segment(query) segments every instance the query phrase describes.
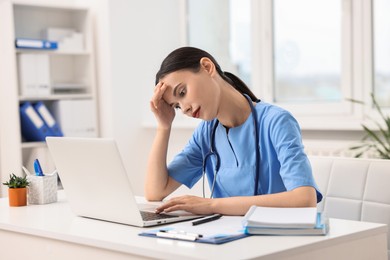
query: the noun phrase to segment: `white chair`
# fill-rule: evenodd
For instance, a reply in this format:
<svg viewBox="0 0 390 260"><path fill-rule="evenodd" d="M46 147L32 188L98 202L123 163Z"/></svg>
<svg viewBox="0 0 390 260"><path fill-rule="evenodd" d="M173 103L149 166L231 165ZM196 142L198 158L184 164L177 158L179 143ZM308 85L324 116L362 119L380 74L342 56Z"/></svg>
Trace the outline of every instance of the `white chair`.
<svg viewBox="0 0 390 260"><path fill-rule="evenodd" d="M390 226L390 160L331 157L323 157L309 156L313 171L313 174L318 186L324 197L321 203L318 204L319 211L323 211L328 217L379 223L383 223ZM388 254L390 260L390 237L388 232Z"/></svg>

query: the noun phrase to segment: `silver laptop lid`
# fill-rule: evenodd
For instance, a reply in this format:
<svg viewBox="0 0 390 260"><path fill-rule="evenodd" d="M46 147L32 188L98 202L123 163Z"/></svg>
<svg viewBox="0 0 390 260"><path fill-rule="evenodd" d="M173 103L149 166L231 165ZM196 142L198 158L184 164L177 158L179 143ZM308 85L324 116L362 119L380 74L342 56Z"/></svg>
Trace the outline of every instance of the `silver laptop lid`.
<svg viewBox="0 0 390 260"><path fill-rule="evenodd" d="M143 226L143 221L137 206L132 189L115 142L113 139L102 139L47 137L46 139L49 149L54 161L68 200L71 205L73 211L78 215L93 218L139 226Z"/></svg>
<svg viewBox="0 0 390 260"><path fill-rule="evenodd" d="M45 138L57 169L68 200L74 213L81 216L109 221L137 226L150 226L192 219L200 217L199 215L194 215L187 212L169 213L179 217L145 221L142 219L140 211L136 202L128 176L125 169L118 149L116 143L113 139L94 138L50 137Z"/></svg>

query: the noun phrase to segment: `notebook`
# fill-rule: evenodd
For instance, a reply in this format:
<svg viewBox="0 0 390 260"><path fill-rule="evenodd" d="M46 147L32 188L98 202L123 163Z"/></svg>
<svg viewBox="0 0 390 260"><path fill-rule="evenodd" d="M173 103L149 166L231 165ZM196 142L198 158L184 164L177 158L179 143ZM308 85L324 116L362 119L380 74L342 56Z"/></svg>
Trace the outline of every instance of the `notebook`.
<svg viewBox="0 0 390 260"><path fill-rule="evenodd" d="M90 218L142 227L152 226L169 223L193 219L201 217L200 215L194 215L184 211L179 211L167 214L158 214L154 213L156 203L140 205L136 203L136 199L132 190L129 176L126 172L118 149L115 140L111 139L95 138L48 137L46 139L49 150L56 167L72 211L77 215ZM149 220L142 218L143 215L151 215L159 218Z"/></svg>
<svg viewBox="0 0 390 260"><path fill-rule="evenodd" d="M291 207L284 207L280 208L276 207L269 207L251 206L244 218L244 224L248 226L260 228L313 228L316 226L317 218L317 207L301 207L297 208Z"/></svg>

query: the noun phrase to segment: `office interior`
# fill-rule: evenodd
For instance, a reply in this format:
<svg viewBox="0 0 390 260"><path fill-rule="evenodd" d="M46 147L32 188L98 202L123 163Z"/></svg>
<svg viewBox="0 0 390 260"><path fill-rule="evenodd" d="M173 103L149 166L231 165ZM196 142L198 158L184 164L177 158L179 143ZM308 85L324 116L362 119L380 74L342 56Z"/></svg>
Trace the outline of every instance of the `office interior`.
<svg viewBox="0 0 390 260"><path fill-rule="evenodd" d="M390 21L386 14L390 7L389 1L379 0L316 1L304 0L230 0L194 1L176 0L32 0L16 1L11 2L34 5L63 6L86 6L91 9L93 25L93 49L95 56L95 77L97 89L98 137L113 138L117 141L127 173L135 185L134 190L137 195L143 195L143 186L149 150L154 136L156 124L149 108L149 100L153 92L155 75L164 57L172 50L187 45L203 48L216 57L224 70L236 73L246 81L262 101L276 104L288 109L297 119L301 126L303 141L307 154L312 155L354 157L354 152L348 149L361 141L365 134L362 124L378 129L372 119L380 121L380 117L371 104L370 93L376 94L384 112L388 114L390 103L390 70L388 45L390 38L389 32L384 29ZM168 161L186 144L198 122L184 117L177 110L177 119L172 130L168 156ZM8 151L1 144L6 142L4 135L0 135L0 165L5 163ZM8 176L9 170L20 171L3 167L0 173L2 183ZM202 194L200 190L183 188L182 193ZM7 88L2 88L1 101L8 97ZM7 128L7 122L1 120L0 128ZM5 186L0 188L2 197L6 196ZM354 102L347 99L362 100L366 105ZM10 1L1 0L2 7ZM4 73L9 70L1 66ZM2 110L2 118L7 111Z"/></svg>
<svg viewBox="0 0 390 260"><path fill-rule="evenodd" d="M7 186L0 185L1 211L1 230L0 243L11 250L5 251L5 259L25 245L29 249L19 253L29 257L65 259L87 255L99 259L159 258L176 259L196 258L209 259L216 256L226 259L234 259L242 252L242 258L251 259L272 255L279 259L326 259L389 259L389 194L387 186L389 161L374 160L379 157L374 149L362 155L367 159L359 162L347 159L356 156L357 151L349 148L360 144L367 133L363 128L363 124L381 135L380 128L386 129L382 116L388 116L390 111L390 65L389 0L34 0L0 0L0 182L7 182L10 172L23 176L22 165L33 171L32 161L38 157L45 173L54 171L55 167L44 142L29 142L22 137L19 106L29 101L37 105L41 100L55 117L58 108L67 114L71 110L83 118L69 130L62 125L63 132L74 130L74 135L115 139L135 195L142 196L148 156L156 130L156 122L149 108L149 101L153 92L156 72L165 56L176 48L189 45L205 49L217 59L224 70L235 73L243 79L263 102L273 103L290 111L300 123L304 145L313 167L313 172L327 202L318 204L318 210L329 213L331 230L330 235L321 237L257 236L228 243L226 247L179 241L164 241L139 236L142 228L76 217L68 208L64 191L59 191L58 202L17 208L8 207ZM63 83L76 77L76 84L50 85L50 94L31 96L21 88L21 57L39 53L46 53L46 60L35 62L51 63L51 78ZM18 50L13 43L19 37L36 37L47 24L54 27L52 34L63 33L72 27L72 37L84 41L84 50ZM187 143L199 121L183 116L178 110L169 144L168 161ZM202 184L198 183L192 190L182 187L174 194L190 194L202 196ZM87 89L79 93L59 93L64 86L70 88ZM88 106L81 108L74 104L88 100ZM383 114L373 105L372 92Z"/></svg>

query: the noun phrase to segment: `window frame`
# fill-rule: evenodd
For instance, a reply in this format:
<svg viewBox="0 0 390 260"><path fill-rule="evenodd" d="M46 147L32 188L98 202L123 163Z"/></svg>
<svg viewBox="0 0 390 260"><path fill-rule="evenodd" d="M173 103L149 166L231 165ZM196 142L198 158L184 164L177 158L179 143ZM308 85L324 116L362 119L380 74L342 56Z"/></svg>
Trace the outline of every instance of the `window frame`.
<svg viewBox="0 0 390 260"><path fill-rule="evenodd" d="M259 50L254 53L254 57L252 78L254 91L259 94L264 101L272 103L291 111L301 124L302 128L307 129L354 129L360 126L357 119L359 118L356 105L346 99L349 98L360 99L361 95L356 91L357 85L356 75L362 74L356 72L357 67L362 65L354 65L354 58L359 58L359 52L354 43L362 33L359 32L354 20L356 12L359 12L361 8L350 0L339 0L342 5L342 40L341 49L342 57L341 80L341 88L343 99L338 102L328 102L314 103L306 102L302 104L292 104L280 102L275 102L274 89L274 81L273 40L273 0L258 1L254 0L252 4L253 29L253 46L259 46ZM316 119L321 115L321 120Z"/></svg>
<svg viewBox="0 0 390 260"><path fill-rule="evenodd" d="M377 110L373 108L373 103L370 96L372 92L374 92L375 85L374 76L375 65L374 62L374 21L373 17L374 13L374 9L373 7L375 0L369 0L363 1L362 8L362 16L363 21L369 21L369 23L363 24L363 42L364 48L363 50L364 60L363 64L364 68L363 70L364 74L364 91L362 100L368 105L364 107L363 113L363 117L366 124L376 129L378 126L374 125L372 120L379 120L383 127L385 127L384 122L382 122L381 117ZM381 107L383 113L390 115L390 107Z"/></svg>

